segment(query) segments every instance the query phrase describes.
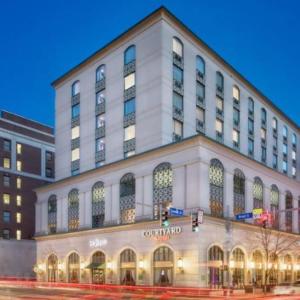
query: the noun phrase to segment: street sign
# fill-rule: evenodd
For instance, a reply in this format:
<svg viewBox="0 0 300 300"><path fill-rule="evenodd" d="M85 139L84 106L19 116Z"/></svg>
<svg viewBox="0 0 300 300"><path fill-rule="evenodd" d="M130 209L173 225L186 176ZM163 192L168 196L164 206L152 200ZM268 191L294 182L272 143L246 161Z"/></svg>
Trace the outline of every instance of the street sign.
<svg viewBox="0 0 300 300"><path fill-rule="evenodd" d="M253 215L258 215L262 214L263 210L262 208L255 208L257 209L253 209L252 213L253 211Z"/></svg>
<svg viewBox="0 0 300 300"><path fill-rule="evenodd" d="M242 213L240 214L239 214L235 216L236 218L236 220L238 220L251 219L253 217L253 213Z"/></svg>
<svg viewBox="0 0 300 300"><path fill-rule="evenodd" d="M203 224L203 221L204 211L200 209L199 211L198 209L198 224Z"/></svg>
<svg viewBox="0 0 300 300"><path fill-rule="evenodd" d="M176 216L183 216L184 212L182 209L179 209L171 207L169 210L171 215Z"/></svg>

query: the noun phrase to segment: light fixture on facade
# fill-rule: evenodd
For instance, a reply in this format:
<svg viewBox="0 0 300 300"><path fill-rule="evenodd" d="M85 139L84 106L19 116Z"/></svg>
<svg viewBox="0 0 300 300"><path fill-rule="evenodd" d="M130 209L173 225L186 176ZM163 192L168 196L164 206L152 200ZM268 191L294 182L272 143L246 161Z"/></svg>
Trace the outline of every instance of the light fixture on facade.
<svg viewBox="0 0 300 300"><path fill-rule="evenodd" d="M181 258L179 258L177 262L177 265L180 270L184 269L183 268L183 259Z"/></svg>
<svg viewBox="0 0 300 300"><path fill-rule="evenodd" d="M140 269L144 269L144 260L141 259L139 262L139 267Z"/></svg>
<svg viewBox="0 0 300 300"><path fill-rule="evenodd" d="M230 269L231 268L234 268L235 266L235 261L231 260L229 264Z"/></svg>
<svg viewBox="0 0 300 300"><path fill-rule="evenodd" d="M110 270L112 269L112 262L108 261L107 264L107 269Z"/></svg>
<svg viewBox="0 0 300 300"><path fill-rule="evenodd" d="M86 263L82 262L80 264L80 269L83 270L85 269L85 264Z"/></svg>
<svg viewBox="0 0 300 300"><path fill-rule="evenodd" d="M248 269L254 269L255 266L254 263L255 262L249 261L247 265L248 265Z"/></svg>
<svg viewBox="0 0 300 300"><path fill-rule="evenodd" d="M63 271L64 267L64 263L59 263L58 266L58 270Z"/></svg>

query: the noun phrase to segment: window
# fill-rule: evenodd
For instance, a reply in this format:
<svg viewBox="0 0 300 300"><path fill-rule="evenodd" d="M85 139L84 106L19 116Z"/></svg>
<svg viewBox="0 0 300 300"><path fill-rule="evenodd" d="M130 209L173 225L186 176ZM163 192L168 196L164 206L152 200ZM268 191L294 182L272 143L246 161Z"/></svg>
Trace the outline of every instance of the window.
<svg viewBox="0 0 300 300"><path fill-rule="evenodd" d="M3 158L3 167L7 169L10 169L11 165L10 167L10 158Z"/></svg>
<svg viewBox="0 0 300 300"><path fill-rule="evenodd" d="M105 114L99 114L101 115L97 115L96 118L96 128L100 128L105 126Z"/></svg>
<svg viewBox="0 0 300 300"><path fill-rule="evenodd" d="M266 162L266 147L261 147L261 160L262 162Z"/></svg>
<svg viewBox="0 0 300 300"><path fill-rule="evenodd" d="M130 223L134 223L135 219L135 179L133 174L132 173L128 173L122 177L120 181L120 213L121 223L123 224Z"/></svg>
<svg viewBox="0 0 300 300"><path fill-rule="evenodd" d="M74 252L69 255L68 260L67 266L68 268L68 282L77 283L79 283L80 277L80 258L78 254Z"/></svg>
<svg viewBox="0 0 300 300"><path fill-rule="evenodd" d="M220 134L223 134L223 122L217 119L215 123L216 132Z"/></svg>
<svg viewBox="0 0 300 300"><path fill-rule="evenodd" d="M100 105L100 104L105 102L105 95L103 91L99 92L97 92L96 95L96 104L99 105Z"/></svg>
<svg viewBox="0 0 300 300"><path fill-rule="evenodd" d="M295 147L297 143L297 138L295 133L293 133L292 136L292 145Z"/></svg>
<svg viewBox="0 0 300 300"><path fill-rule="evenodd" d="M180 95L174 92L173 93L173 106L178 109L182 111L183 109L183 97Z"/></svg>
<svg viewBox="0 0 300 300"><path fill-rule="evenodd" d="M173 52L177 54L179 57L183 57L183 45L181 41L177 38L174 37L173 40Z"/></svg>
<svg viewBox="0 0 300 300"><path fill-rule="evenodd" d="M105 65L103 65L99 66L96 70L96 82L98 82L103 79L105 79Z"/></svg>
<svg viewBox="0 0 300 300"><path fill-rule="evenodd" d="M287 161L283 160L282 165L283 174L284 172L286 175L288 167L287 166Z"/></svg>
<svg viewBox="0 0 300 300"><path fill-rule="evenodd" d="M173 66L173 77L175 81L176 82L180 84L181 86L183 83L183 70L178 67L174 65Z"/></svg>
<svg viewBox="0 0 300 300"><path fill-rule="evenodd" d="M223 107L224 103L223 99L222 99L218 97L216 97L216 105L217 111L219 114L223 114Z"/></svg>
<svg viewBox="0 0 300 300"><path fill-rule="evenodd" d="M72 108L72 119L79 117L80 109L80 104L75 104L77 105L73 105Z"/></svg>
<svg viewBox="0 0 300 300"><path fill-rule="evenodd" d="M136 255L133 250L130 249L126 249L121 252L120 257L120 282L124 285L135 285L136 283Z"/></svg>
<svg viewBox="0 0 300 300"><path fill-rule="evenodd" d="M233 109L233 121L235 126L239 126L240 122L240 111L238 109L234 108Z"/></svg>
<svg viewBox="0 0 300 300"><path fill-rule="evenodd" d="M16 238L17 240L21 240L21 230L16 230Z"/></svg>
<svg viewBox="0 0 300 300"><path fill-rule="evenodd" d="M135 138L135 125L131 125L129 126L124 128L124 141L127 141Z"/></svg>
<svg viewBox="0 0 300 300"><path fill-rule="evenodd" d="M205 110L201 108L197 107L196 110L196 119L204 123L205 121Z"/></svg>
<svg viewBox="0 0 300 300"><path fill-rule="evenodd" d="M294 149L292 152L292 160L296 160L296 152Z"/></svg>
<svg viewBox="0 0 300 300"><path fill-rule="evenodd" d="M136 53L135 46L133 45L129 47L125 50L124 55L124 65L126 65L132 62L136 59Z"/></svg>
<svg viewBox="0 0 300 300"><path fill-rule="evenodd" d="M238 131L234 129L232 133L232 138L234 145L235 146L239 146L240 135L239 131Z"/></svg>
<svg viewBox="0 0 300 300"><path fill-rule="evenodd" d="M51 162L53 159L53 153L49 151L46 151L46 160L47 162Z"/></svg>
<svg viewBox="0 0 300 300"><path fill-rule="evenodd" d="M224 80L223 76L220 72L216 72L216 88L218 91L223 92L224 88Z"/></svg>
<svg viewBox="0 0 300 300"><path fill-rule="evenodd" d="M4 139L3 144L3 150L9 152L11 151L11 141L9 140Z"/></svg>
<svg viewBox="0 0 300 300"><path fill-rule="evenodd" d="M285 215L286 222L285 222L286 227L286 231L291 232L292 232L293 216L293 211L286 211L286 217ZM285 200L285 208L288 210L293 208L293 197L291 193L292 192L287 191L286 193Z"/></svg>
<svg viewBox="0 0 300 300"><path fill-rule="evenodd" d="M263 107L261 110L261 121L263 125L266 125L266 117L267 119L266 111Z"/></svg>
<svg viewBox="0 0 300 300"><path fill-rule="evenodd" d="M277 150L278 144L278 140L276 136L273 136L273 144L274 150Z"/></svg>
<svg viewBox="0 0 300 300"><path fill-rule="evenodd" d="M17 154L22 154L22 144L18 143L16 145Z"/></svg>
<svg viewBox="0 0 300 300"><path fill-rule="evenodd" d="M4 211L3 214L3 222L5 223L9 223L10 221L10 212L6 211Z"/></svg>
<svg viewBox="0 0 300 300"><path fill-rule="evenodd" d="M53 176L53 172L52 168L46 168L46 177L48 178L52 178Z"/></svg>
<svg viewBox="0 0 300 300"><path fill-rule="evenodd" d="M22 180L19 176L16 180L16 185L18 189L21 189L22 185Z"/></svg>
<svg viewBox="0 0 300 300"><path fill-rule="evenodd" d="M234 206L233 211L234 209L234 215L236 215L245 212L245 176L241 170L237 169L235 169L234 174L234 179L233 177L234 185L234 190L233 188L234 195Z"/></svg>
<svg viewBox="0 0 300 300"><path fill-rule="evenodd" d="M125 77L124 78L124 89L126 90L134 86L135 86L135 73L132 73L130 74Z"/></svg>
<svg viewBox="0 0 300 300"><path fill-rule="evenodd" d="M20 224L21 222L22 216L20 212L17 212L16 215L16 223Z"/></svg>
<svg viewBox="0 0 300 300"><path fill-rule="evenodd" d="M261 128L261 138L264 143L266 140L266 129L265 128Z"/></svg>
<svg viewBox="0 0 300 300"><path fill-rule="evenodd" d="M277 119L274 117L272 120L272 127L274 132L277 132L278 124Z"/></svg>
<svg viewBox="0 0 300 300"><path fill-rule="evenodd" d="M205 63L202 57L198 56L196 58L196 69L197 73L200 77L204 77L205 73Z"/></svg>
<svg viewBox="0 0 300 300"><path fill-rule="evenodd" d="M22 171L22 162L18 160L17 159L16 165L17 171Z"/></svg>
<svg viewBox="0 0 300 300"><path fill-rule="evenodd" d="M253 189L253 208L263 208L263 201L264 203L263 194L263 184L262 180L258 177L256 177L254 178Z"/></svg>
<svg viewBox="0 0 300 300"><path fill-rule="evenodd" d="M72 96L75 96L80 93L80 85L79 81L77 81L73 83L72 86Z"/></svg>
<svg viewBox="0 0 300 300"><path fill-rule="evenodd" d="M76 126L72 128L71 132L72 138L71 136L72 140L78 138L79 138L80 134L80 127L78 126Z"/></svg>
<svg viewBox="0 0 300 300"><path fill-rule="evenodd" d="M10 187L10 176L8 175L3 175L3 186L6 187Z"/></svg>
<svg viewBox="0 0 300 300"><path fill-rule="evenodd" d="M208 281L210 288L221 288L224 284L223 280L224 274L223 270L224 260L224 254L222 249L218 246L213 246L211 247L210 247L208 252L209 268Z"/></svg>
<svg viewBox="0 0 300 300"><path fill-rule="evenodd" d="M132 98L132 99L125 101L124 106L124 116L126 116L130 114L135 112L135 98Z"/></svg>
<svg viewBox="0 0 300 300"><path fill-rule="evenodd" d="M277 186L273 184L271 187L271 201L270 206L273 219L272 226L274 228L278 228L279 224L279 212L278 214L279 206L279 190Z"/></svg>
<svg viewBox="0 0 300 300"><path fill-rule="evenodd" d="M237 86L233 86L233 98L238 101L240 100L240 91L238 87Z"/></svg>
<svg viewBox="0 0 300 300"><path fill-rule="evenodd" d="M296 177L296 169L293 165L292 170L292 176L295 177Z"/></svg>
<svg viewBox="0 0 300 300"><path fill-rule="evenodd" d="M68 197L68 230L71 231L78 230L79 226L79 193L77 189L73 189L69 192Z"/></svg>
<svg viewBox="0 0 300 300"><path fill-rule="evenodd" d="M222 217L223 215L223 204L224 182L224 168L222 164L219 160L215 159L212 159L210 163L209 171L210 193L210 205L211 213L213 216Z"/></svg>
<svg viewBox="0 0 300 300"><path fill-rule="evenodd" d="M286 155L287 155L288 149L288 148L287 144L283 144L283 154Z"/></svg>
<svg viewBox="0 0 300 300"><path fill-rule="evenodd" d="M21 195L17 195L16 198L16 205L20 207L22 204L22 199Z"/></svg>
<svg viewBox="0 0 300 300"><path fill-rule="evenodd" d="M254 152L254 141L252 139L248 139L248 154L251 156L253 156Z"/></svg>
<svg viewBox="0 0 300 300"><path fill-rule="evenodd" d="M54 233L56 232L57 222L57 199L55 195L51 195L48 200L48 232L50 233Z"/></svg>
<svg viewBox="0 0 300 300"><path fill-rule="evenodd" d="M101 151L105 149L105 140L102 138L98 138L100 139L96 139L96 152L97 152Z"/></svg>
<svg viewBox="0 0 300 300"><path fill-rule="evenodd" d="M127 158L135 154L135 150L131 150L133 151L129 151L124 153L124 157Z"/></svg>
<svg viewBox="0 0 300 300"><path fill-rule="evenodd" d="M4 193L3 196L3 203L7 205L11 204L10 203L10 194L8 194Z"/></svg>
<svg viewBox="0 0 300 300"><path fill-rule="evenodd" d="M104 187L104 183L102 182L99 182L95 183L92 189L92 226L93 228L97 228L103 226L105 217L105 197L104 199L105 194Z"/></svg>
<svg viewBox="0 0 300 300"><path fill-rule="evenodd" d="M287 138L288 132L288 130L286 126L283 126L283 137L286 138Z"/></svg>
<svg viewBox="0 0 300 300"><path fill-rule="evenodd" d="M278 165L278 156L275 154L273 154L273 163L272 161L273 165L273 168L276 169L277 169Z"/></svg>
<svg viewBox="0 0 300 300"><path fill-rule="evenodd" d="M74 149L73 149L71 153L71 161L74 161L79 160L80 156L80 149L78 148Z"/></svg>
<svg viewBox="0 0 300 300"><path fill-rule="evenodd" d="M253 120L249 118L248 121L248 133L251 135L255 134L254 133L254 121Z"/></svg>
<svg viewBox="0 0 300 300"><path fill-rule="evenodd" d="M196 95L199 100L204 100L205 98L205 86L202 84L198 82L196 84Z"/></svg>
<svg viewBox="0 0 300 300"><path fill-rule="evenodd" d="M253 116L254 114L254 102L252 98L248 98L248 110L249 114Z"/></svg>
<svg viewBox="0 0 300 300"><path fill-rule="evenodd" d="M8 229L3 229L3 231L2 235L3 239L9 240L10 238L10 230Z"/></svg>
<svg viewBox="0 0 300 300"><path fill-rule="evenodd" d="M183 136L183 126L182 122L178 121L173 119L173 132L176 136L181 137Z"/></svg>

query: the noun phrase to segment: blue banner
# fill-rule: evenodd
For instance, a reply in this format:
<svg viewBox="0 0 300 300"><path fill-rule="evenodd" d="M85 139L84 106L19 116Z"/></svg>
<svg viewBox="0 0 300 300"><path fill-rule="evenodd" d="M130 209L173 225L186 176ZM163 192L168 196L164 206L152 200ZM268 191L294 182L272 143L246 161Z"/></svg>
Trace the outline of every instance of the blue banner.
<svg viewBox="0 0 300 300"><path fill-rule="evenodd" d="M236 218L236 220L240 220L249 219L253 218L253 213L241 213L243 214L239 214L235 216Z"/></svg>

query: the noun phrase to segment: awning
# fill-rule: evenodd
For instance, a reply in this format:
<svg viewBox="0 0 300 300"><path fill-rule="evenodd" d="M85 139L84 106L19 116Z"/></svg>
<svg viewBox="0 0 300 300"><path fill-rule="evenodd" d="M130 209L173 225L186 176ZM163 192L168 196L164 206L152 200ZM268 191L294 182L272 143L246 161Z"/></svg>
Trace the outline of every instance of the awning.
<svg viewBox="0 0 300 300"><path fill-rule="evenodd" d="M91 269L105 269L105 263L101 264L92 262L93 263L91 263L87 266L84 268Z"/></svg>

